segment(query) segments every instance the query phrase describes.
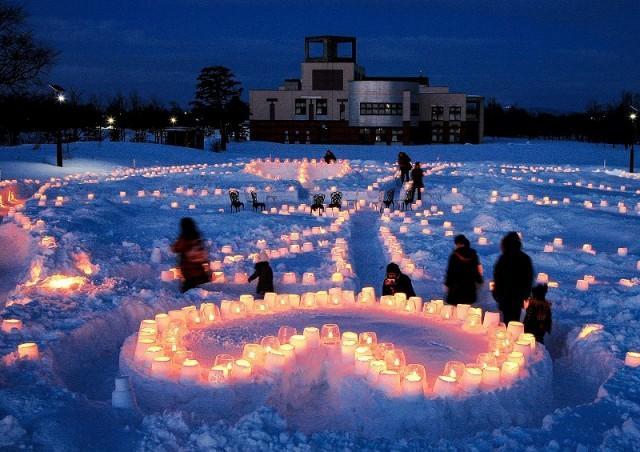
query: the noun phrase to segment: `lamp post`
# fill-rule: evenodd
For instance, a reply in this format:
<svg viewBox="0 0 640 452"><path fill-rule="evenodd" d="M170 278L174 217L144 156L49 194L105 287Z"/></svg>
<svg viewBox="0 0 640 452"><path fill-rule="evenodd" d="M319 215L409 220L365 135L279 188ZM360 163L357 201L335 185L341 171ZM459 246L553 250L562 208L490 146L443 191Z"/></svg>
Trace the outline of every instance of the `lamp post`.
<svg viewBox="0 0 640 452"><path fill-rule="evenodd" d="M631 141L629 163L629 172L634 174L634 168L635 164L634 159L634 146L636 138L636 121L638 114L638 109L631 105L630 108L631 111L629 115L629 119L631 120Z"/></svg>
<svg viewBox="0 0 640 452"><path fill-rule="evenodd" d="M61 127L58 127L56 131L56 158L58 167L63 167L63 161L62 138L62 132ZM49 84L49 86L53 91L55 95L56 100L60 106L66 101L65 90L61 86L54 84Z"/></svg>

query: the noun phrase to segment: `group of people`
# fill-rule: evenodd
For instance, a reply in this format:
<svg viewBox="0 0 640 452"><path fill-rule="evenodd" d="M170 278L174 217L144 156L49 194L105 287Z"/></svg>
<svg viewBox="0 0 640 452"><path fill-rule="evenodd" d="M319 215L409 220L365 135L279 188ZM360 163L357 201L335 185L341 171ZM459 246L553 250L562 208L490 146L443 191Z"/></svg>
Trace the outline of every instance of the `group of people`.
<svg viewBox="0 0 640 452"><path fill-rule="evenodd" d="M551 305L546 298L548 288L546 284L540 284L533 287L533 267L530 257L522 251L522 243L519 235L515 232L508 232L501 241L501 254L494 267L492 295L502 314L503 321L506 325L511 321L520 321L523 307L526 311L523 322L526 332L534 334L537 341L543 343L545 334L550 333L552 324ZM446 302L451 305L464 304L474 304L477 300L477 290L484 282L483 269L476 251L471 247L468 239L463 235L457 235L454 239L455 248L449 258L444 284L446 288ZM405 293L407 297L415 296L415 292L409 277L401 271L397 264L391 262L387 268L382 290L382 295L392 295L396 293Z"/></svg>
<svg viewBox="0 0 640 452"><path fill-rule="evenodd" d="M551 304L546 299L547 285L543 284L533 287L533 268L531 258L522 251L522 241L517 232L508 232L501 241L501 254L494 265L492 295L498 306L505 324L520 320L523 307L526 311L524 319L525 331L534 334L538 342L543 342L544 335L552 330ZM452 305L477 303L477 289L484 283L483 268L477 253L471 246L469 240L463 235L457 235L454 239L454 250L449 257L444 284L446 288L446 302ZM210 281L209 256L203 240L192 218L182 218L180 225L180 236L172 246L172 251L178 254L179 265L183 276L181 291L184 292ZM387 267L381 295L392 295L396 293L405 293L408 298L416 295L410 278L394 263L390 263ZM248 281L258 280L256 291L258 295L263 297L265 293L274 291L273 272L267 255L263 250L256 260L254 271ZM419 162L416 162L411 174L420 172L420 185L422 178ZM410 166L410 158L401 152L408 161Z"/></svg>
<svg viewBox="0 0 640 452"><path fill-rule="evenodd" d="M424 186L423 178L424 176L424 172L419 161L417 161L412 166L412 161L409 155L401 151L398 155L397 163L400 171L400 182L402 183L411 181L411 200L413 200L417 194L417 200L421 200L421 193Z"/></svg>

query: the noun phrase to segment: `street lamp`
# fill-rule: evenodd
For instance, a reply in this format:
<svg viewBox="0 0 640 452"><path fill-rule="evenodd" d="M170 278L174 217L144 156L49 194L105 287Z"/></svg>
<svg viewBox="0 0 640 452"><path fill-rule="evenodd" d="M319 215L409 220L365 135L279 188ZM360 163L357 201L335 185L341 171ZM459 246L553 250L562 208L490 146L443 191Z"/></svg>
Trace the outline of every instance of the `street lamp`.
<svg viewBox="0 0 640 452"><path fill-rule="evenodd" d="M630 110L629 118L631 121L631 144L630 149L629 172L634 174L634 168L635 164L634 159L634 146L636 139L636 119L638 115L638 109L632 105L629 106Z"/></svg>
<svg viewBox="0 0 640 452"><path fill-rule="evenodd" d="M56 132L56 152L57 166L62 168L63 164L62 138L62 132L60 126ZM52 89L56 98L57 102L61 105L66 101L65 90L61 86L54 84L47 85Z"/></svg>
<svg viewBox="0 0 640 452"><path fill-rule="evenodd" d="M110 116L108 117L107 118L107 124L112 128L115 123L115 118L111 116Z"/></svg>
<svg viewBox="0 0 640 452"><path fill-rule="evenodd" d="M177 123L177 118L175 116L171 116L173 117L170 117L170 122L173 126L174 125Z"/></svg>

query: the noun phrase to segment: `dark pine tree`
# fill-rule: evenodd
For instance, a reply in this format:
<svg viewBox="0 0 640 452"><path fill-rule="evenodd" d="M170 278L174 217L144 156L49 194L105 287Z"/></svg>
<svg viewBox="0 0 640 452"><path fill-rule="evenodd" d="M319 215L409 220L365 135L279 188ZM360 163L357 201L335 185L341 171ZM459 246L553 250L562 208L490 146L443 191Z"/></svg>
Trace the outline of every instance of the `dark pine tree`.
<svg viewBox="0 0 640 452"><path fill-rule="evenodd" d="M228 139L228 131L233 122L229 114L229 107L234 98L239 98L242 92L241 84L236 80L234 75L231 70L223 66L211 66L202 69L197 79L198 81L196 89L195 100L192 102L194 113L198 116L204 119L205 124L214 126L220 130L221 138L221 150L225 150Z"/></svg>

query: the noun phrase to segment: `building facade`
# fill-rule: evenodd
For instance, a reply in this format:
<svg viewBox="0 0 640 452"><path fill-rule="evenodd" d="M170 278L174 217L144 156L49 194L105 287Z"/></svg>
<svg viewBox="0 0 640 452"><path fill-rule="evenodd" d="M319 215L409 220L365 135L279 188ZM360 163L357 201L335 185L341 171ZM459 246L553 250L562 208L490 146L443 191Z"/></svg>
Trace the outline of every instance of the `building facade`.
<svg viewBox="0 0 640 452"><path fill-rule="evenodd" d="M356 61L356 39L352 37L330 36L305 37L305 61L301 64L301 79L286 79L282 86L274 90L250 90L251 139L287 143L335 143L354 144L394 143L413 144L436 143L481 143L483 136L483 97L451 92L445 86L430 86L428 77L368 77Z"/></svg>

